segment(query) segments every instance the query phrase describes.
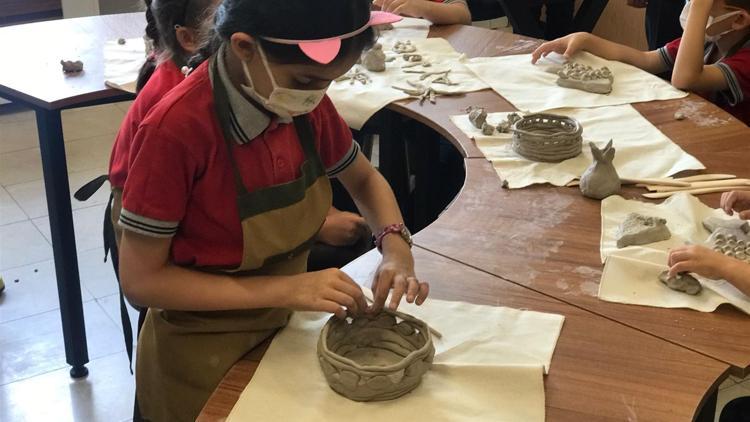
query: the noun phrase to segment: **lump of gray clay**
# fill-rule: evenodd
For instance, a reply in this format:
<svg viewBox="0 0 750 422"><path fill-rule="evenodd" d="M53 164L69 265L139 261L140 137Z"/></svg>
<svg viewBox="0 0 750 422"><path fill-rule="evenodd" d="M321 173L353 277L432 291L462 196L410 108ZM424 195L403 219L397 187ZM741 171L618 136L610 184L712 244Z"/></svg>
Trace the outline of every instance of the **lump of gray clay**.
<svg viewBox="0 0 750 422"><path fill-rule="evenodd" d="M616 238L618 248L622 248L633 245L643 245L666 240L671 239L671 233L666 225L666 220L662 218L646 216L635 213L630 213L620 225Z"/></svg>
<svg viewBox="0 0 750 422"><path fill-rule="evenodd" d="M556 82L558 86L586 91L591 93L606 94L611 92L614 77L612 73L606 66L598 69L595 69L590 66L572 62L563 65L562 69L557 72L558 78Z"/></svg>
<svg viewBox="0 0 750 422"><path fill-rule="evenodd" d="M83 69L83 61L77 61L61 60L60 63L62 67L63 72L67 74L70 73L80 73Z"/></svg>
<svg viewBox="0 0 750 422"><path fill-rule="evenodd" d="M659 276L659 280L668 287L673 290L679 291L691 295L697 295L702 291L702 287L699 281L687 273L682 273L670 278L668 276L668 271L664 271Z"/></svg>
<svg viewBox="0 0 750 422"><path fill-rule="evenodd" d="M495 127L491 125L486 122L484 122L481 129L483 134L483 135L490 136L494 133L495 129Z"/></svg>
<svg viewBox="0 0 750 422"><path fill-rule="evenodd" d="M378 401L395 399L411 391L419 385L422 377L431 367L435 351L429 327L422 321L410 315L386 309L376 316L361 316L351 319L341 319L333 317L325 324L319 336L317 348L318 359L324 376L332 389L343 396L355 401Z"/></svg>
<svg viewBox="0 0 750 422"><path fill-rule="evenodd" d="M725 219L717 217L709 217L704 219L702 223L704 227L711 233L712 233L719 229L725 229L731 232L741 231L741 232L746 234L750 233L750 224L747 220L731 219Z"/></svg>
<svg viewBox="0 0 750 422"><path fill-rule="evenodd" d="M487 117L487 113L485 109L480 107L471 107L468 117L470 121L475 127L479 129L483 129L483 127L486 122Z"/></svg>
<svg viewBox="0 0 750 422"><path fill-rule="evenodd" d="M593 143L589 143L594 160L591 166L587 168L581 177L579 188L584 196L595 199L603 199L607 197L618 193L621 188L621 182L613 163L616 149L612 146L612 139L603 150L599 150Z"/></svg>
<svg viewBox="0 0 750 422"><path fill-rule="evenodd" d="M376 43L372 48L365 53L362 59L362 63L365 68L370 71L375 72L381 72L385 71L386 67L386 58L385 54L382 49L382 44Z"/></svg>

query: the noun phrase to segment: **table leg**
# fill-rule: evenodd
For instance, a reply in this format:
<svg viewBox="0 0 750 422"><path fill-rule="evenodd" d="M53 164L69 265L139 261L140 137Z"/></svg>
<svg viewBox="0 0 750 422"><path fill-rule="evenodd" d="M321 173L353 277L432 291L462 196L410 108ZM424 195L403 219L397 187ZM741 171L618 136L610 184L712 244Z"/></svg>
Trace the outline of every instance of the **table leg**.
<svg viewBox="0 0 750 422"><path fill-rule="evenodd" d="M37 109L36 116L49 216L51 237L53 248L66 357L67 363L71 365L70 375L74 378L84 377L89 373L85 365L89 361L88 357L80 283L73 223L65 152L60 111Z"/></svg>

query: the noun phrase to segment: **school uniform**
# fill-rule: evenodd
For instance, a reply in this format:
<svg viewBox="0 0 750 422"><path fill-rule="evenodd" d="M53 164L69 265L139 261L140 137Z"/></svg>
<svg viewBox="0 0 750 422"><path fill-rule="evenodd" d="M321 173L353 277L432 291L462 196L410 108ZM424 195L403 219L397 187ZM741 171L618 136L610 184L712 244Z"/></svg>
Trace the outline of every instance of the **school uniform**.
<svg viewBox="0 0 750 422"><path fill-rule="evenodd" d="M711 61L718 51L716 43L707 43L704 52L704 63L716 65L722 72L727 82L729 89L721 92L702 95L722 108L729 113L746 124L750 124L750 41L748 41L735 52L714 62ZM664 62L670 70L674 68L681 37L670 42L658 50Z"/></svg>
<svg viewBox="0 0 750 422"><path fill-rule="evenodd" d="M353 163L359 151L349 129L327 96L310 114L296 118L291 122L269 117L266 112L245 99L231 83L225 68L223 47L212 60L203 64L155 106L140 126L134 140L134 147L139 152L133 157L123 193L123 207L119 222L122 228L148 236L172 239L170 257L173 264L202 271L218 271L239 275L291 275L305 272L309 250L331 205L330 177L334 177ZM137 397L142 417L154 421L192 421L229 368L251 349L287 323L290 313L288 309L271 308L233 311L195 312L149 309L139 341L136 369Z"/></svg>
<svg viewBox="0 0 750 422"><path fill-rule="evenodd" d="M108 177L113 193L113 201L110 214L114 226L116 241L119 245L121 230L117 224L120 212L122 192L128 173L131 145L140 124L151 109L158 102L173 88L185 79L184 75L172 60L167 60L158 65L151 76L130 107L118 131L111 153Z"/></svg>

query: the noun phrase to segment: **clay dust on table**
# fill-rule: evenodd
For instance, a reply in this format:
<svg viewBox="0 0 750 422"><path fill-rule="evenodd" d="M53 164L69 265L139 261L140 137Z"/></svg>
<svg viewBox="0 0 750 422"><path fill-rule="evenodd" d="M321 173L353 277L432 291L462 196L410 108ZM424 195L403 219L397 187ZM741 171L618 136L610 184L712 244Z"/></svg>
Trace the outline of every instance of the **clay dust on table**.
<svg viewBox="0 0 750 422"><path fill-rule="evenodd" d="M731 119L725 118L721 118L715 115L720 111L717 109L712 109L705 101L689 100L683 100L675 114L680 114L694 123L698 126L703 127L717 127L725 125L729 123Z"/></svg>

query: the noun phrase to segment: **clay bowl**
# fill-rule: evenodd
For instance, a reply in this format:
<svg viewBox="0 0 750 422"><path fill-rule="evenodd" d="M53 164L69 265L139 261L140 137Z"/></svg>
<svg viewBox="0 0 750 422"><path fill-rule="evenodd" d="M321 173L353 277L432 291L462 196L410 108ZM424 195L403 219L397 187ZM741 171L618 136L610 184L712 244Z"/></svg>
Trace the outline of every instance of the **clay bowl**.
<svg viewBox="0 0 750 422"><path fill-rule="evenodd" d="M540 113L526 116L517 121L513 126L512 148L514 152L529 160L541 162L560 162L578 156L582 150L582 127L577 120L564 116Z"/></svg>
<svg viewBox="0 0 750 422"><path fill-rule="evenodd" d="M363 316L355 318L339 319L333 316L325 325L320 333L317 349L320 365L327 381L334 391L354 401L378 401L395 399L409 392L418 386L424 373L430 368L434 355L434 348L429 328L426 323L409 315L389 310L385 310L374 317Z"/></svg>

